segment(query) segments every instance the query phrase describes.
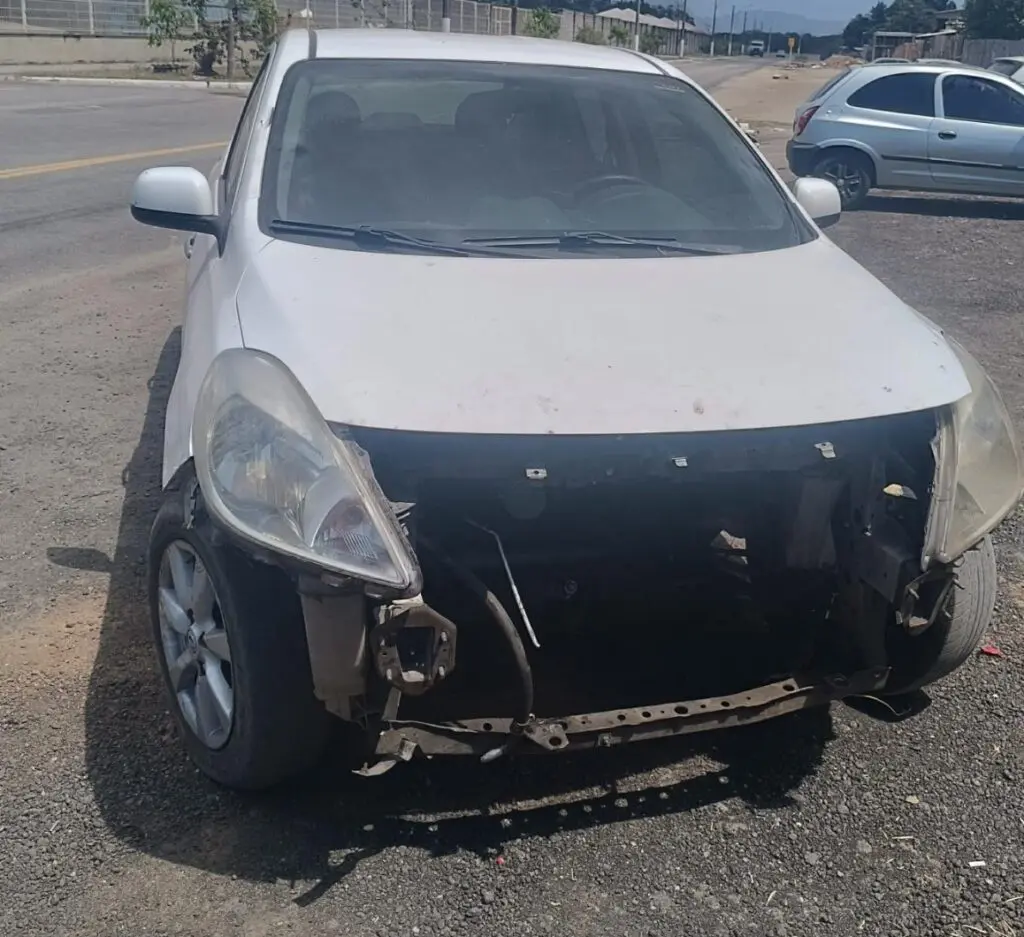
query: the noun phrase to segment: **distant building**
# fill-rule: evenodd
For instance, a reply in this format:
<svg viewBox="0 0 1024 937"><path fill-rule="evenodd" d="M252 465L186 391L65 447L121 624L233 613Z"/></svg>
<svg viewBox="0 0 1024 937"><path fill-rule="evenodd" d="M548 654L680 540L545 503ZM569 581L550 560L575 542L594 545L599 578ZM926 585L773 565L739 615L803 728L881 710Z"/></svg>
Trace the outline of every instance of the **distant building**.
<svg viewBox="0 0 1024 937"><path fill-rule="evenodd" d="M938 29L942 31L947 30L953 30L960 31L965 28L965 12L962 8L957 10L939 11L934 14L938 24Z"/></svg>
<svg viewBox="0 0 1024 937"><path fill-rule="evenodd" d="M640 25L654 28L678 30L680 26L680 21L662 17L657 17L646 14L640 14ZM600 17L621 21L629 25L636 24L636 9L612 8L596 14ZM691 23L685 23L684 28L686 32L697 34L706 34Z"/></svg>
<svg viewBox="0 0 1024 937"><path fill-rule="evenodd" d="M880 31L873 34L869 60L875 60L881 58L894 58L903 57L898 54L897 50L909 43L913 43L916 34L910 32Z"/></svg>
<svg viewBox="0 0 1024 937"><path fill-rule="evenodd" d="M685 38L684 52L693 53L706 50L710 40L710 34L693 24L662 17L657 17L647 14L641 14L639 18L641 33L651 30L662 30L682 34ZM599 18L621 22L632 34L635 28L637 17L635 8L612 8L596 14Z"/></svg>

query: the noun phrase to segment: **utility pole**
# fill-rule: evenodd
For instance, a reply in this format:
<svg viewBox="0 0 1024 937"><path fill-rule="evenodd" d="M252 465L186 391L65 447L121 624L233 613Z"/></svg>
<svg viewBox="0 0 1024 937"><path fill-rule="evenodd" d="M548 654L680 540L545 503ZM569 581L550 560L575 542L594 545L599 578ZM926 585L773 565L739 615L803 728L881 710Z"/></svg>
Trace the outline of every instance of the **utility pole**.
<svg viewBox="0 0 1024 937"><path fill-rule="evenodd" d="M732 57L733 51L734 23L735 19L735 6L733 6L731 11L729 32L728 51L728 56Z"/></svg>
<svg viewBox="0 0 1024 937"><path fill-rule="evenodd" d="M517 35L518 21L518 0L512 0L510 19L510 33L513 35Z"/></svg>
<svg viewBox="0 0 1024 937"><path fill-rule="evenodd" d="M718 0L715 0L713 10L713 16L711 34L710 56L714 58L715 52L715 37L717 21Z"/></svg>
<svg viewBox="0 0 1024 937"><path fill-rule="evenodd" d="M450 33L451 31L450 0L442 0L442 8L441 31L443 33Z"/></svg>
<svg viewBox="0 0 1024 937"><path fill-rule="evenodd" d="M741 54L745 54L747 50L747 45L746 41L747 37L747 11L744 11L743 17L741 50Z"/></svg>
<svg viewBox="0 0 1024 937"><path fill-rule="evenodd" d="M681 42L679 52L680 57L685 57L686 53L687 39L687 28L688 22L687 18L688 10L688 0L684 0L682 11L681 36Z"/></svg>
<svg viewBox="0 0 1024 937"><path fill-rule="evenodd" d="M636 0L635 13L635 33L633 39L633 48L638 51L640 47L640 27L641 5L641 0Z"/></svg>
<svg viewBox="0 0 1024 937"><path fill-rule="evenodd" d="M235 60L236 26L238 14L238 7L233 4L229 11L229 16L227 24L226 51L226 76L228 81L234 80L235 64Z"/></svg>
<svg viewBox="0 0 1024 937"><path fill-rule="evenodd" d="M766 54L771 54L771 47L772 33L769 27L767 34L766 49L765 47Z"/></svg>

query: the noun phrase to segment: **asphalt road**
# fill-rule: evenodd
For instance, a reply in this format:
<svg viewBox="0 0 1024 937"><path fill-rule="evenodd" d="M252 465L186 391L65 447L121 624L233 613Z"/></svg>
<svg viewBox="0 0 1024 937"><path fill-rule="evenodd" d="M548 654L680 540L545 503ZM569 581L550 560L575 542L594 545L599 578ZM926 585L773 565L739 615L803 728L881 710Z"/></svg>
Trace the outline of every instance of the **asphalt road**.
<svg viewBox="0 0 1024 937"><path fill-rule="evenodd" d="M132 155L226 140L239 101L190 93L0 84L0 741L0 934L9 935L383 935L568 934L601 937L847 935L907 937L1013 937L1024 930L1024 808L1020 807L1024 744L1024 641L1021 637L1022 565L1019 519L1000 531L1001 599L991 637L1005 657L976 659L932 693L932 705L914 719L890 725L841 706L751 730L577 758L540 758L486 767L467 762L410 766L367 785L329 766L305 788L262 799L238 798L206 784L184 759L157 683L141 594L144 544L158 486L161 413L176 361L182 265L178 239L133 225L125 207L132 178L149 163L182 161L206 168L215 150L157 157ZM889 198L841 221L832 236L902 295L964 340L994 372L1017 413L1024 404L1020 301L1024 268L1015 250L1024 211L998 202ZM119 162L51 165L112 156Z"/></svg>
<svg viewBox="0 0 1024 937"><path fill-rule="evenodd" d="M167 244L167 235L132 224L127 214L128 196L136 174L148 165L177 164L209 168L218 155L217 145L227 142L242 102L238 97L183 90L138 90L124 86L107 87L1 82L0 87L0 233L3 245L0 284L9 285L40 275L46 277L94 268L112 260L142 253Z"/></svg>

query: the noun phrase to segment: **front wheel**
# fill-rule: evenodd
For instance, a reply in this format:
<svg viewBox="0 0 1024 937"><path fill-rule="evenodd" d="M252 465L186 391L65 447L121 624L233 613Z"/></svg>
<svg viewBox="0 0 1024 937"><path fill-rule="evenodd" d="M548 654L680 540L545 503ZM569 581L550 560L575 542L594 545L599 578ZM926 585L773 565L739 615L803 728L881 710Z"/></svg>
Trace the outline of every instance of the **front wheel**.
<svg viewBox="0 0 1024 937"><path fill-rule="evenodd" d="M977 648L990 624L994 610L997 584L997 572L992 541L988 537L963 557L957 575L957 580L948 604L931 626L921 634L914 636L901 631L895 633L889 650L892 672L886 694L900 694L920 689L945 677L961 666Z"/></svg>
<svg viewBox="0 0 1024 937"><path fill-rule="evenodd" d="M838 150L828 151L818 160L813 170L812 175L829 180L836 186L840 193L842 209L846 211L856 210L863 205L873 184L872 167L867 157L853 150Z"/></svg>
<svg viewBox="0 0 1024 937"><path fill-rule="evenodd" d="M312 767L324 752L331 719L314 695L301 605L290 581L277 569L259 564L214 536L212 525L201 513L190 525L185 520L186 493L196 484L190 480L183 490L168 492L152 527L149 554L149 602L154 638L173 709L191 759L208 777L230 788L254 790L270 787Z"/></svg>

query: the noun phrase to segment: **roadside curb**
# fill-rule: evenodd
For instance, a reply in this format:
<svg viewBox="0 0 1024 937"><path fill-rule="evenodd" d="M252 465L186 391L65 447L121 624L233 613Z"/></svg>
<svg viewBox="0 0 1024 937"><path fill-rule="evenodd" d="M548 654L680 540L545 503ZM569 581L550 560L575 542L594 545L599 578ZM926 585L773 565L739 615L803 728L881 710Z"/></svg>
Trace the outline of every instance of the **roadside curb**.
<svg viewBox="0 0 1024 937"><path fill-rule="evenodd" d="M88 86L141 86L147 88L165 88L173 90L187 89L215 93L247 91L251 88L251 82L209 82L202 80L191 81L132 78L99 78L64 76L20 75L12 74L0 76L0 80L30 83L55 83Z"/></svg>

